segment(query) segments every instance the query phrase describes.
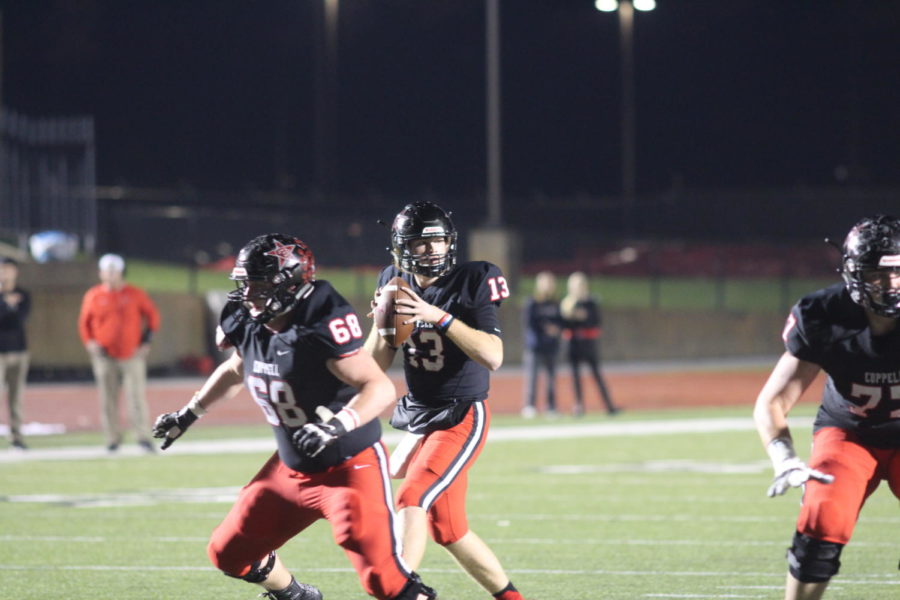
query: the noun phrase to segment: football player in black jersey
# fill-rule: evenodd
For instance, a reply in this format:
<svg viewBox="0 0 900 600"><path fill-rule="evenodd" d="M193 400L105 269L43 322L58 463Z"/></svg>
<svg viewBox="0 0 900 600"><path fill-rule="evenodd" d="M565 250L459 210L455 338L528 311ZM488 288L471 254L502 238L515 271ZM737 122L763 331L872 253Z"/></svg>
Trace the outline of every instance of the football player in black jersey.
<svg viewBox="0 0 900 600"><path fill-rule="evenodd" d="M849 541L865 499L886 479L894 495L900 497L900 329L897 325L900 314L900 219L880 215L862 219L851 229L844 242L841 273L845 281L805 296L792 308L783 333L786 348L757 399L754 414L756 426L775 468L775 479L768 491L769 496L781 495L791 487L806 487L789 555L785 600L812 600L822 598L829 581L839 570L841 550ZM812 453L808 465L795 454L786 415L821 370L827 375L825 391L815 421Z"/></svg>
<svg viewBox="0 0 900 600"><path fill-rule="evenodd" d="M390 422L396 428L409 432L390 458L393 474L406 477L398 490L396 500L403 544L402 556L411 569L417 568L423 557L428 534L451 553L461 566L486 590L499 600L522 600L494 553L468 526L465 508L468 469L473 465L486 440L490 415L487 402L490 372L500 367L504 355L496 308L510 295L506 279L497 266L486 262L457 263L457 232L448 214L433 202L417 202L407 205L394 219L391 231L391 252L394 262L379 274L378 290L395 276L401 276L413 288L413 299L396 299L397 313L407 315L416 326L401 350L409 393L400 399ZM365 345L384 370L392 363L396 349L388 345L374 324Z"/></svg>
<svg viewBox="0 0 900 600"><path fill-rule="evenodd" d="M271 600L321 600L322 594L314 586L297 582L274 551L322 517L331 523L334 540L344 549L368 595L385 600L427 600L437 597L402 561L394 531L387 454L381 442L381 426L376 417L394 403L395 387L362 346L363 332L353 308L325 281L315 281L314 255L303 242L291 236L270 233L253 239L240 251L230 277L238 283L222 313L216 339L221 348L234 348L234 353L218 367L184 408L158 417L153 436L165 439L161 448L166 449L219 400L234 394L244 384L272 427L279 449L243 489L230 512L213 533L207 551L214 565L228 575L261 585Z"/></svg>

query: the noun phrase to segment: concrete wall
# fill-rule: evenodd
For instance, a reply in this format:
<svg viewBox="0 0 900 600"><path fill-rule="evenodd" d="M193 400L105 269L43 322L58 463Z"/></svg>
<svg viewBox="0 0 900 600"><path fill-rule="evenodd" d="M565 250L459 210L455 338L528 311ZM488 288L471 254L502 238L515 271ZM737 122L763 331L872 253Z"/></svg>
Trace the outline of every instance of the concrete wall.
<svg viewBox="0 0 900 600"><path fill-rule="evenodd" d="M77 323L83 291L66 290L62 291L51 291L44 289L32 290L32 312L26 326L32 367L54 369L90 368L90 362L78 336ZM184 357L205 355L207 351L208 327L204 299L185 294L154 294L150 295L161 311L162 327L153 339L149 361L150 367L168 367L177 365Z"/></svg>
<svg viewBox="0 0 900 600"><path fill-rule="evenodd" d="M635 360L700 359L778 355L784 351L781 335L786 314L761 312L693 311L605 308L603 312L604 334L601 340L601 350L604 360L626 361ZM517 364L521 362L523 338L521 308L512 302L502 306L500 314L505 344L505 364Z"/></svg>
<svg viewBox="0 0 900 600"><path fill-rule="evenodd" d="M604 336L602 340L603 358L610 360L698 359L752 356L780 355L784 350L781 334L786 316L782 313L710 311L666 311L612 309L604 311Z"/></svg>
<svg viewBox="0 0 900 600"><path fill-rule="evenodd" d="M659 311L639 309L604 309L604 336L601 341L604 360L695 359L771 355L780 354L783 350L780 335L785 318L784 314L699 311ZM88 368L89 361L77 334L77 318L83 293L87 285L32 289L33 309L27 326L33 366L37 368L54 369ZM154 293L152 297L162 313L162 329L155 335L150 358L150 367L177 367L185 358L204 356L209 353L215 320L206 299L188 294ZM522 355L522 327L521 306L514 302L507 302L501 307L500 316L505 344L505 365L519 365ZM348 298L360 314L364 316L369 298Z"/></svg>

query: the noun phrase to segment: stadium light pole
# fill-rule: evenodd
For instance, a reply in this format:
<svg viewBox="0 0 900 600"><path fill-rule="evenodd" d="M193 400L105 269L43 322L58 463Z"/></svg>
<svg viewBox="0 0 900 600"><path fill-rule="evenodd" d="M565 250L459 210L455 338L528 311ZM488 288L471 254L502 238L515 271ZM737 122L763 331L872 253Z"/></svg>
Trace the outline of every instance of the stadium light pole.
<svg viewBox="0 0 900 600"><path fill-rule="evenodd" d="M316 25L315 62L314 78L315 82L314 137L315 184L320 193L327 197L335 192L337 172L338 125L337 127L338 47L339 0L318 0L317 6L321 13Z"/></svg>
<svg viewBox="0 0 900 600"><path fill-rule="evenodd" d="M499 0L485 0L486 44L486 98L487 186L488 214L487 222L491 225L498 226L502 223L502 158L501 135L501 114L500 99L501 95L500 72L500 27Z"/></svg>
<svg viewBox="0 0 900 600"><path fill-rule="evenodd" d="M622 89L621 120L622 167L621 182L625 213L625 226L627 234L633 233L633 221L636 190L636 143L635 120L634 61L633 43L634 11L650 11L656 8L656 0L595 0L595 8L602 12L618 12Z"/></svg>

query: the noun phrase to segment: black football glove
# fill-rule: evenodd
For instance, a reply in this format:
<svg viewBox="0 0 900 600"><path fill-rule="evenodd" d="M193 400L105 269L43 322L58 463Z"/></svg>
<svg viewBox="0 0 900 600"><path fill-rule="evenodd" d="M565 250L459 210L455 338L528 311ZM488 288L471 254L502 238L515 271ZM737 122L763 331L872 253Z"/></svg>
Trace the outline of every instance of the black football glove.
<svg viewBox="0 0 900 600"><path fill-rule="evenodd" d="M167 413L160 415L156 420L152 432L153 437L158 438L166 438L161 446L162 451L166 449L188 429L199 417L189 408L186 406L179 411Z"/></svg>
<svg viewBox="0 0 900 600"><path fill-rule="evenodd" d="M338 437L347 433L346 426L325 407L319 406L316 412L326 422L312 423L307 423L300 429L294 432L292 440L295 447L303 454L311 458L315 457L336 441Z"/></svg>

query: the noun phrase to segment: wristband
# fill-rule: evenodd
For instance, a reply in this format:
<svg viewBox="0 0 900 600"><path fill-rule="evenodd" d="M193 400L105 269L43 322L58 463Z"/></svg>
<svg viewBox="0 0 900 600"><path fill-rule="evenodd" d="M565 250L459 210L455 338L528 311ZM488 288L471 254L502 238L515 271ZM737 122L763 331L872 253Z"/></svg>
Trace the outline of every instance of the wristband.
<svg viewBox="0 0 900 600"><path fill-rule="evenodd" d="M207 411L200 403L199 396L200 398L200 393L198 390L193 396L190 402L185 406L198 418L204 415Z"/></svg>
<svg viewBox="0 0 900 600"><path fill-rule="evenodd" d="M455 317L449 313L445 313L441 318L435 325L437 329L445 333L453 321Z"/></svg>
<svg viewBox="0 0 900 600"><path fill-rule="evenodd" d="M766 450L772 462L773 466L777 469L786 461L797 457L793 447L791 439L787 437L779 437L770 441L766 446Z"/></svg>
<svg viewBox="0 0 900 600"><path fill-rule="evenodd" d="M338 420L344 427L345 431L348 432L360 426L360 418L357 412L353 409L345 406L333 417Z"/></svg>

